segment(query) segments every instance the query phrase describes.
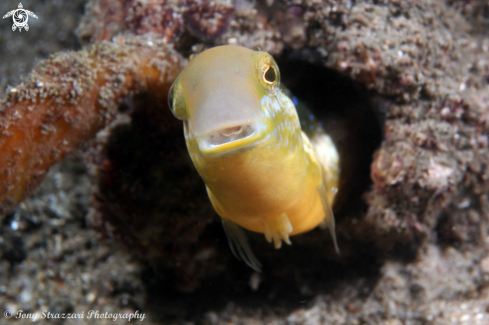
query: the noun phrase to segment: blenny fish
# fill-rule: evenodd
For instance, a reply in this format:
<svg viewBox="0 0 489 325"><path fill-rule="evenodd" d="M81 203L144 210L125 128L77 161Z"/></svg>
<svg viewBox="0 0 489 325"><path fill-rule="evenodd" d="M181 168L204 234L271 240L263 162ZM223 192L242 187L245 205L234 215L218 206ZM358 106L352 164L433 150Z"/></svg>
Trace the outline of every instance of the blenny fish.
<svg viewBox="0 0 489 325"><path fill-rule="evenodd" d="M306 232L321 224L329 229L336 251L339 252L335 235L335 222L331 207L337 190L339 177L338 154L332 140L326 134L315 134L310 138L302 131L295 105L280 85L280 74L277 64L271 55L262 51L254 51L244 47L227 45L211 48L195 56L178 76L170 90L169 105L174 116L183 121L186 143L192 162L205 183L210 200L221 220L231 249L235 256L257 271L261 270L261 264L253 253L242 228L264 234L268 242L274 242L275 248L281 248L282 241L290 245L290 236Z"/></svg>

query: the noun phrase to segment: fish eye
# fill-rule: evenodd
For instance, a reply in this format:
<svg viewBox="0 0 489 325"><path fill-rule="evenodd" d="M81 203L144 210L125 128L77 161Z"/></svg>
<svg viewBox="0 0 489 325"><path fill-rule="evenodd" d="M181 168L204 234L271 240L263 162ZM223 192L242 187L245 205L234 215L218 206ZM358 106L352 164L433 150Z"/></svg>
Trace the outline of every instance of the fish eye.
<svg viewBox="0 0 489 325"><path fill-rule="evenodd" d="M168 106L173 115L178 119L182 120L187 120L188 118L186 111L185 101L182 95L181 88L177 78L172 85L169 90L167 98L168 102Z"/></svg>
<svg viewBox="0 0 489 325"><path fill-rule="evenodd" d="M275 70L273 67L269 66L267 70L265 72L263 76L263 78L267 83L271 84L275 82L277 78L277 75Z"/></svg>
<svg viewBox="0 0 489 325"><path fill-rule="evenodd" d="M174 85L173 83L169 90L168 97L168 106L173 113L173 109L174 93Z"/></svg>

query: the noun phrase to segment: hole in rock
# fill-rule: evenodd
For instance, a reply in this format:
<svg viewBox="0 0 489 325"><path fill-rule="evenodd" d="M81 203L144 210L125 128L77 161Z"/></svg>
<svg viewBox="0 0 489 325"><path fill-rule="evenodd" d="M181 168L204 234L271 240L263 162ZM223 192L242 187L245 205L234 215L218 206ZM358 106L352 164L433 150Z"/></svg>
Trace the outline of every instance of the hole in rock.
<svg viewBox="0 0 489 325"><path fill-rule="evenodd" d="M114 233L148 263L141 272L146 294L146 310L153 319L161 321L191 319L199 321L207 312L238 308L243 313L253 315L255 310L271 310L278 315L285 315L311 301L318 294L332 294L346 285L361 288L366 296L375 285L384 257L377 249L338 233L341 256L336 256L329 233L319 229L291 238L293 244L276 251L265 239L263 235L247 232L252 248L264 266L256 292L251 287L252 270L232 256L221 224L208 199L204 184L191 163L184 140L182 123L174 118L167 106L166 91L159 95L142 94L129 99L128 106L132 122L115 127L106 142L101 159L99 178L98 208L103 221L107 221ZM346 77L296 56L297 52L287 52L277 59L283 83L298 98L305 103L333 139L340 153L342 175L338 203L335 209L338 228L351 215L363 215L367 207L361 196L371 187L370 166L373 153L381 143L382 126L371 100L375 96Z"/></svg>

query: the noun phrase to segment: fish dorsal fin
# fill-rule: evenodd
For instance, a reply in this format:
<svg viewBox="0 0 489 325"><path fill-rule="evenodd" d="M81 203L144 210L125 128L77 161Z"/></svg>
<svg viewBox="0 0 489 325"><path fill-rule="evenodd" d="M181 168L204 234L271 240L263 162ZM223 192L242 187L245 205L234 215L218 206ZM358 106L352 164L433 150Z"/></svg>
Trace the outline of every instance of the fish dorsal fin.
<svg viewBox="0 0 489 325"><path fill-rule="evenodd" d="M238 260L242 260L250 267L257 272L261 272L262 265L253 253L249 245L248 240L246 235L239 225L230 220L225 218L221 218L222 222L228 241L231 250Z"/></svg>

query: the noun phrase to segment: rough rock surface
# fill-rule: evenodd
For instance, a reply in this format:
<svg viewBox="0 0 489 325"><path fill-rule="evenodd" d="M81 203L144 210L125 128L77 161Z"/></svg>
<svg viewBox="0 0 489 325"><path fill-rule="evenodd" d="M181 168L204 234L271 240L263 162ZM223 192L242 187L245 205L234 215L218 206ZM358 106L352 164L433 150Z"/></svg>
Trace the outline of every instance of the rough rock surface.
<svg viewBox="0 0 489 325"><path fill-rule="evenodd" d="M276 251L264 243L263 236L251 235L251 240L265 266L264 274L253 273L231 256L222 231L205 196L205 190L185 157L183 141L176 139L178 126L157 111L165 105L151 105L151 94L131 99L120 109L132 112L79 154L53 167L38 191L7 216L0 229L0 305L5 309L39 313L44 309L54 312L78 312L93 310L116 312L138 311L146 313L148 324L188 323L211 324L489 324L489 86L488 6L476 1L281 1L253 2L245 1L114 1L91 1L86 15L77 32L83 42L96 43L126 31L134 34L157 33L185 56L217 44L238 44L267 50L278 58L286 85L309 102L339 145L346 174L343 191L346 202L337 212L340 257L334 255L329 238L320 229L292 238L294 245ZM8 34L16 48L1 47L0 85L17 82L17 76L30 70L11 72L18 67L5 65L3 58L11 57L25 63L33 60L16 52L27 43L38 48L43 42ZM76 17L79 8L75 4L65 17ZM10 31L3 23L0 44ZM79 157L92 161L87 172ZM47 4L29 9L39 15ZM47 53L58 51L60 45L48 45ZM70 35L76 24L62 30ZM41 28L38 24L22 37ZM27 319L11 323L28 324ZM77 44L72 38L65 44Z"/></svg>

